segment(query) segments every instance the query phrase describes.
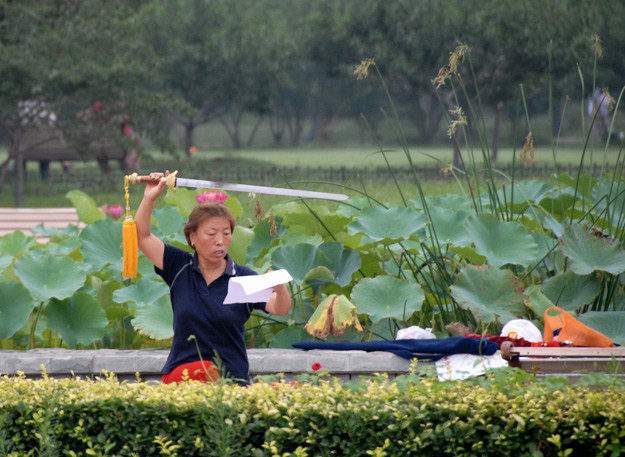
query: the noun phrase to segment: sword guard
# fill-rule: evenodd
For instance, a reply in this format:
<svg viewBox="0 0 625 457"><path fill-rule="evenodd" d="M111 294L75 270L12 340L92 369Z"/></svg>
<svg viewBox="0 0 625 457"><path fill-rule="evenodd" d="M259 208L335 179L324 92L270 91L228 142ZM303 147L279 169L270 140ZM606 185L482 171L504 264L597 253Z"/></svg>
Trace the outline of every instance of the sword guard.
<svg viewBox="0 0 625 457"><path fill-rule="evenodd" d="M142 176L135 172L128 176L129 182L133 184L141 183L152 184L158 184L159 181L165 181L167 186L174 192L176 191L176 181L178 172L177 170L164 177L157 179L152 178L149 176Z"/></svg>

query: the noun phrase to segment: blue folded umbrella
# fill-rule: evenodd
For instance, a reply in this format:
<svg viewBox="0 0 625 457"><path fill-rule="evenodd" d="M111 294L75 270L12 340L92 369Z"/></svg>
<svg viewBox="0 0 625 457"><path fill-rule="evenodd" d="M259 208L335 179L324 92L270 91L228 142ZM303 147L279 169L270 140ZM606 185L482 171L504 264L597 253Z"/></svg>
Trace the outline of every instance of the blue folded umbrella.
<svg viewBox="0 0 625 457"><path fill-rule="evenodd" d="M489 340L466 337L451 337L443 339L409 339L386 341L360 342L301 342L291 345L295 348L309 350L313 349L379 351L388 351L409 360L415 358L436 361L447 355L464 353L478 355L493 355L499 348L497 343Z"/></svg>

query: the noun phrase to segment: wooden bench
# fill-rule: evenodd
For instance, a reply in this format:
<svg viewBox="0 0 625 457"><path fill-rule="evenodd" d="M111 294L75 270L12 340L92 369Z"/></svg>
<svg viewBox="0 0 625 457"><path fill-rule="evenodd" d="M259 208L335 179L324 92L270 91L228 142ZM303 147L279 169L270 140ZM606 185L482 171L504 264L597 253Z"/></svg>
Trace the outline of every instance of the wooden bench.
<svg viewBox="0 0 625 457"><path fill-rule="evenodd" d="M606 373L625 378L625 347L600 348L582 347L516 347L510 342L504 342L501 346L502 357L508 361L509 366L520 368L539 377L552 376L565 376L574 379L588 373Z"/></svg>
<svg viewBox="0 0 625 457"><path fill-rule="evenodd" d="M0 208L0 237L19 230L28 236L33 236L37 238L39 242L47 242L48 238L32 232L33 228L41 224L47 228L64 229L70 225L74 225L81 229L85 227L84 223L80 222L75 208L71 207L66 207L62 208Z"/></svg>
<svg viewBox="0 0 625 457"><path fill-rule="evenodd" d="M25 128L14 141L19 141L17 151L22 154L24 161L72 161L83 160L87 158L73 145L66 140L61 131L49 125L39 125ZM93 157L102 166L108 166L108 160L118 160L122 166L128 152L115 139L107 139L92 142L87 146Z"/></svg>

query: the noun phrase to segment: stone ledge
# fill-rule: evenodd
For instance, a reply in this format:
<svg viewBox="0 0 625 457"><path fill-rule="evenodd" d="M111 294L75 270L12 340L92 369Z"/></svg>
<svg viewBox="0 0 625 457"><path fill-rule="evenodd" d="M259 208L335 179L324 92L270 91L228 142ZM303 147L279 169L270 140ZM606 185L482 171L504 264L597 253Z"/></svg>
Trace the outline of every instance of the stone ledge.
<svg viewBox="0 0 625 457"><path fill-rule="evenodd" d="M26 351L12 350L0 350L0 375L17 375L19 371L29 378L40 378L44 372L50 377L57 378L74 376L92 378L106 372L115 373L120 380L134 380L138 377L145 381L158 381L161 377L160 370L164 365L169 353L168 349L119 350L108 349L92 350L35 349ZM284 373L284 380L291 381L299 374L312 371L312 363L318 363L332 375L342 380L357 380L362 376L385 373L392 377L409 372L410 361L389 352L343 351L329 350L269 349L249 349L248 353L251 377ZM428 364L433 362L420 362Z"/></svg>

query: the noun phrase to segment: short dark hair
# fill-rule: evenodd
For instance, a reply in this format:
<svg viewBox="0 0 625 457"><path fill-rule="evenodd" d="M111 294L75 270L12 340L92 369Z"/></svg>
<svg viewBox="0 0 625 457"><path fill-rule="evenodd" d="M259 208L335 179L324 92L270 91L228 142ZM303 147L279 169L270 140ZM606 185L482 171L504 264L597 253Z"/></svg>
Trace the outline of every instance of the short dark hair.
<svg viewBox="0 0 625 457"><path fill-rule="evenodd" d="M231 210L227 207L220 203L214 202L203 202L195 207L189 216L188 222L184 223L184 234L190 247L193 247L190 240L190 234L197 231L198 228L204 221L213 217L223 217L229 221L231 230L233 232L236 225L236 220Z"/></svg>

